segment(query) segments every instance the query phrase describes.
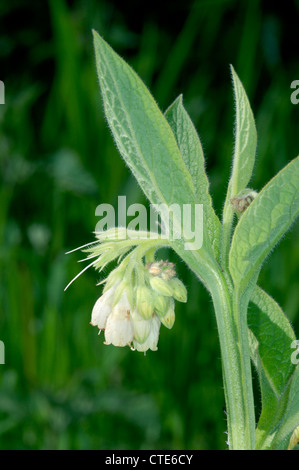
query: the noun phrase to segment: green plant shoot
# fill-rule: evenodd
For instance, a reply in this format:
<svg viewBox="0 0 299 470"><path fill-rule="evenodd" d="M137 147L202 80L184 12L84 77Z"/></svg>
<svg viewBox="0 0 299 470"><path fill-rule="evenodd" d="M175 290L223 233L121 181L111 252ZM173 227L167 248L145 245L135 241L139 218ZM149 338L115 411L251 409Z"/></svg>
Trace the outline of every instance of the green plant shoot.
<svg viewBox="0 0 299 470"><path fill-rule="evenodd" d="M97 71L105 114L118 150L149 201L158 210L164 229L160 232L129 230L119 227L96 233L96 241L83 247L91 266L101 271L112 261L117 260L117 266L104 281L104 292L93 307L91 323L104 333L105 344L128 346L133 350L143 352L157 350L161 324L171 330L175 320L175 301L187 302L187 291L182 281L178 279L174 263L157 258L157 251L164 246L172 248L190 268L210 293L215 311L220 344L227 415L228 449L293 449L299 440L299 366L292 359L296 337L289 320L275 301L256 284L264 261L294 222L299 213L299 157L295 158L258 192L248 187L254 167L257 142L257 135L254 117L244 87L231 66L236 109L234 153L231 172L221 222L215 212L211 199L202 146L195 128L184 106L181 94L162 114L148 89L132 68L94 31L94 43ZM186 218L181 216L187 206L190 210L190 218L197 207L202 207L202 238L200 247L194 247L190 241L192 230L186 230ZM262 410L256 424L251 365L256 368L260 383Z"/></svg>

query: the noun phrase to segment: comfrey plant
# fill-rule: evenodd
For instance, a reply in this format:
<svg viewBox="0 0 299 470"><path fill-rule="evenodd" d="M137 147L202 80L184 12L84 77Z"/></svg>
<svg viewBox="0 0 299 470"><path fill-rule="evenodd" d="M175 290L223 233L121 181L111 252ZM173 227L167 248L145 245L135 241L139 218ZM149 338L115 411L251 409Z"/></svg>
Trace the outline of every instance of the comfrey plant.
<svg viewBox="0 0 299 470"><path fill-rule="evenodd" d="M119 263L106 279L103 295L97 300L92 312L91 324L104 331L105 343L117 346L128 346L137 351L156 350L161 323L170 329L174 322L174 299L183 302L187 300L186 288L176 276L175 266L166 260L157 260L155 251L164 246L171 247L185 262L209 291L214 305L221 349L224 388L227 412L228 444L230 449L293 449L299 440L299 361L291 360L298 345L292 327L278 304L256 284L264 260L292 224L299 212L299 156L290 162L258 193L247 187L251 177L255 159L257 137L254 119L246 94L238 77L232 67L236 112L235 143L232 169L221 223L213 209L200 139L184 106L180 95L163 115L147 88L136 74L95 31L94 42L98 75L106 116L118 149L152 205L163 207L161 218L171 220L171 229L161 235L121 228L110 229L96 234L97 240L83 247L92 261L83 271L90 267L101 270L115 259ZM188 249L190 235L184 231L184 221L172 208L188 205L192 208L200 204L203 208L203 239L201 249ZM251 360L257 370L260 383L262 410L256 427L252 381ZM249 301L256 307L247 313Z"/></svg>

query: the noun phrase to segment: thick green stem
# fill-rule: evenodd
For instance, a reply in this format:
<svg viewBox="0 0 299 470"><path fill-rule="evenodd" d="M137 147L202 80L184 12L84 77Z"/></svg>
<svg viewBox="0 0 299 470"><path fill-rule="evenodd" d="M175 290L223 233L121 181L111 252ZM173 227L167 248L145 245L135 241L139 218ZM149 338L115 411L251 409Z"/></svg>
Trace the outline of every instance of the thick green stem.
<svg viewBox="0 0 299 470"><path fill-rule="evenodd" d="M223 224L221 242L221 259L220 259L223 269L226 269L228 265L228 258L231 238L232 226L233 226L234 214L230 204L229 198L227 198L224 206L223 215Z"/></svg>
<svg viewBox="0 0 299 470"><path fill-rule="evenodd" d="M222 361L223 377L227 411L228 437L229 448L234 450L239 449L255 449L255 418L252 386L251 369L246 320L246 313L247 305L246 301L240 302L237 296L230 294L227 284L223 275L219 269L211 269L210 265L208 283L211 293L215 310L220 343Z"/></svg>
<svg viewBox="0 0 299 470"><path fill-rule="evenodd" d="M249 286L246 294L240 297L234 288L228 268L229 253L234 214L230 202L230 196L233 192L230 183L223 213L223 222L221 246L221 265L224 272L225 281L217 278L213 284L212 294L217 320L223 363L226 355L228 362L223 364L224 385L228 411L228 421L229 443L231 449L255 449L255 417L252 385L251 364L247 326L247 310L250 292Z"/></svg>
<svg viewBox="0 0 299 470"><path fill-rule="evenodd" d="M179 251L181 256L204 283L210 291L214 305L219 336L222 360L223 376L227 413L229 448L233 450L250 449L255 449L255 418L252 385L250 357L248 341L246 317L247 304L243 295L242 301L236 296L232 284L229 289L227 281L216 263L211 257L199 258L197 252Z"/></svg>
<svg viewBox="0 0 299 470"><path fill-rule="evenodd" d="M217 276L217 284L215 281L212 291L212 296L215 309L220 342L223 367L223 376L227 408L228 432L229 449L255 449L255 419L250 359L246 320L246 313L244 318L243 314L231 299L223 278Z"/></svg>

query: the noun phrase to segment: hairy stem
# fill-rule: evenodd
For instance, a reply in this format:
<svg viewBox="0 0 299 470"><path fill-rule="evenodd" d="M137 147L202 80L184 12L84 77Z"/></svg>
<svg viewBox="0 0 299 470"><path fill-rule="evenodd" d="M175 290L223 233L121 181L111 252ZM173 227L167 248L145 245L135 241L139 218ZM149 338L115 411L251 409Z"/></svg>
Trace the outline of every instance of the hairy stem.
<svg viewBox="0 0 299 470"><path fill-rule="evenodd" d="M227 197L224 207L223 212L223 224L221 240L221 254L220 258L221 264L224 270L228 265L228 258L230 246L231 238L232 227L233 225L234 213L231 207L229 197Z"/></svg>
<svg viewBox="0 0 299 470"><path fill-rule="evenodd" d="M247 332L246 317L244 322L244 312L239 312L238 307L230 297L224 279L219 278L212 288L212 296L214 304L219 335L223 367L223 376L226 400L227 404L228 438L229 448L234 450L239 449L254 449L255 445L255 421L250 358Z"/></svg>
<svg viewBox="0 0 299 470"><path fill-rule="evenodd" d="M219 336L222 360L223 378L227 412L228 438L229 448L233 450L240 449L255 449L255 421L250 358L247 330L246 314L248 301L248 295L243 297L241 302L235 292L231 293L223 275L219 269L214 269L210 265L208 283L210 290L214 305Z"/></svg>
<svg viewBox="0 0 299 470"><path fill-rule="evenodd" d="M227 282L225 278L225 273L222 273L217 264L211 257L206 257L203 270L202 266L202 259L198 259L197 252L177 250L180 255L194 272L204 283L212 295L216 316L221 351L224 387L227 413L229 449L255 449L255 417L253 399L250 358L247 331L246 313L249 293L240 300L235 294L232 284Z"/></svg>

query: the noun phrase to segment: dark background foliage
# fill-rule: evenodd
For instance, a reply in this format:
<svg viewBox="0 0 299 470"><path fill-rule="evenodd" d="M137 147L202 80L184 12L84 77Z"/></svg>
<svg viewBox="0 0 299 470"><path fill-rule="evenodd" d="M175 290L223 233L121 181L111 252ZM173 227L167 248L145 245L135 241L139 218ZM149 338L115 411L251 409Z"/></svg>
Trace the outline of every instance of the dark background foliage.
<svg viewBox="0 0 299 470"><path fill-rule="evenodd" d="M178 273L188 286L189 302L178 307L175 326L172 331L161 330L158 352L141 355L128 349L108 347L89 324L91 310L102 289L95 285L99 277L94 271L88 271L64 294L63 288L79 270L79 254L64 256L66 251L91 241L96 222L95 207L102 202L117 204L117 195L127 195L128 203L144 201L144 197L116 150L103 113L96 75L91 32L93 27L129 62L150 88L163 111L179 93L183 93L185 104L202 138L215 208L220 217L230 170L233 147L234 108L229 65L233 64L248 93L256 119L259 138L256 166L251 186L258 190L298 153L299 106L290 103L290 83L299 77L298 52L298 1L282 2L222 0L155 2L92 0L59 0L30 2L12 0L0 3L0 79L5 82L6 104L0 106L0 339L5 342L6 364L0 366L0 447L4 449L203 449L225 448L226 427L219 346L213 308L208 294L186 267L169 252L169 258L178 262ZM282 306L298 332L299 268L298 227L297 223L265 265L258 281ZM254 383L258 403L259 393L256 377Z"/></svg>

